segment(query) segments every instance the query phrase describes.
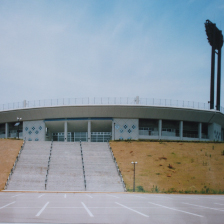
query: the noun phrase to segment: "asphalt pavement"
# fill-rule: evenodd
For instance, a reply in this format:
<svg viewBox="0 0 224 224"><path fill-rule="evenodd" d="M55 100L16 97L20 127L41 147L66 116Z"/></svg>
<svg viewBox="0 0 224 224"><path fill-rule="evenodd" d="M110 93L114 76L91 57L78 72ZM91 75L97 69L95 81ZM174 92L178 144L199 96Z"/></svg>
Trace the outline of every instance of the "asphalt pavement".
<svg viewBox="0 0 224 224"><path fill-rule="evenodd" d="M155 224L194 223L209 223L213 224L224 223L224 195L211 195L157 194L127 193L95 193L87 192L83 193L65 192L40 192L36 193L32 192L2 192L0 194L0 223L50 223L97 223L101 224L110 223L126 223L130 224L151 223Z"/></svg>

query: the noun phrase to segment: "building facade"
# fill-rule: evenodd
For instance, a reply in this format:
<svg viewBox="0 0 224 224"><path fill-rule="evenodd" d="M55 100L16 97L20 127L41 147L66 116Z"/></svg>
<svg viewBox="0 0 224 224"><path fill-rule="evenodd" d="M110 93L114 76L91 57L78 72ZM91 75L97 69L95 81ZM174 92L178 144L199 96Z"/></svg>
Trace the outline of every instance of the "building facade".
<svg viewBox="0 0 224 224"><path fill-rule="evenodd" d="M122 140L133 139L131 140L146 139L177 140L196 141L224 141L224 113L219 111L200 108L190 107L186 105L185 107L168 105L148 105L145 103L141 103L141 99L137 97L131 102L115 104L108 100L106 105L101 99L101 104L98 102L90 103L90 102L77 105L69 105L63 102L63 105L37 105L27 106L25 102L21 108L11 108L0 111L0 138L14 138L18 136L19 129L19 137L31 141L75 141L104 142L108 140ZM15 126L17 117L22 118L19 127Z"/></svg>

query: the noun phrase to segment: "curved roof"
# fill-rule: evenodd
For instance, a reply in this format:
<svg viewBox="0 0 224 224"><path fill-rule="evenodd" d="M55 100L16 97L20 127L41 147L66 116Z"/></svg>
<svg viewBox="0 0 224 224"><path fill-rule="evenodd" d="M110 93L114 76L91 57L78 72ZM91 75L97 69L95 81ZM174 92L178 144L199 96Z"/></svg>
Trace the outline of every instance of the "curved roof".
<svg viewBox="0 0 224 224"><path fill-rule="evenodd" d="M203 110L187 108L170 107L160 106L153 106L131 105L81 105L79 106L62 106L48 107L28 108L5 111L0 111L0 123L11 122L15 122L17 117L21 117L23 121L38 120L54 119L77 118L112 118L142 118L174 120L192 121L206 123L219 123L224 129L224 114L218 111L214 110Z"/></svg>

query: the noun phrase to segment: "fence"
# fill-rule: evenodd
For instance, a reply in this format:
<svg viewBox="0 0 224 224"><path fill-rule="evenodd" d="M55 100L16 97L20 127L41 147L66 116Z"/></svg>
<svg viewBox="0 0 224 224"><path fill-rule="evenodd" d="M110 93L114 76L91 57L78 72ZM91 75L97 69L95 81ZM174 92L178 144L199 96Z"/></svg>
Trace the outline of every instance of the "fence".
<svg viewBox="0 0 224 224"><path fill-rule="evenodd" d="M157 106L174 107L185 108L189 108L206 110L210 110L210 103L205 103L190 101L175 100L167 99L144 98L134 97L87 97L85 98L72 98L52 99L38 100L30 101L26 101L13 103L3 104L0 105L0 111L5 111L19 109L29 108L46 107L63 106L86 105L134 105ZM221 107L220 110L224 114L224 107Z"/></svg>

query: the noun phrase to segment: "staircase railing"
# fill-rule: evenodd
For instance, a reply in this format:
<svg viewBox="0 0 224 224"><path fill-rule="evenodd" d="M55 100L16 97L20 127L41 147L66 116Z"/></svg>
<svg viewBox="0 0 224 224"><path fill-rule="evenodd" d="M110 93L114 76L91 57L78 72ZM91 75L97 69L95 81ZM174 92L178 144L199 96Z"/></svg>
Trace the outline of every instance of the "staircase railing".
<svg viewBox="0 0 224 224"><path fill-rule="evenodd" d="M48 159L48 164L46 173L45 184L45 191L47 189L47 185L48 177L50 166L51 157L53 145L53 139L51 143L49 158Z"/></svg>
<svg viewBox="0 0 224 224"><path fill-rule="evenodd" d="M86 189L86 180L85 173L84 162L83 157L82 144L81 139L80 141L80 147L81 153L82 165L83 171L84 181L85 191Z"/></svg>
<svg viewBox="0 0 224 224"><path fill-rule="evenodd" d="M18 162L23 149L24 149L25 144L26 142L26 138L25 138L22 145L20 150L13 165L13 168L11 170L6 182L4 189L6 190L7 188L12 175L16 167L17 163Z"/></svg>
<svg viewBox="0 0 224 224"><path fill-rule="evenodd" d="M109 141L107 141L109 150L110 150L113 160L117 169L118 174L120 177L125 193L127 191L126 188L125 181L124 183L123 177L119 168L117 164L116 159L114 156L112 149L110 146Z"/></svg>

